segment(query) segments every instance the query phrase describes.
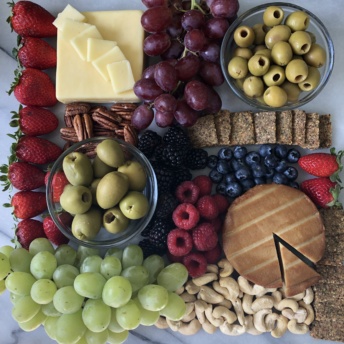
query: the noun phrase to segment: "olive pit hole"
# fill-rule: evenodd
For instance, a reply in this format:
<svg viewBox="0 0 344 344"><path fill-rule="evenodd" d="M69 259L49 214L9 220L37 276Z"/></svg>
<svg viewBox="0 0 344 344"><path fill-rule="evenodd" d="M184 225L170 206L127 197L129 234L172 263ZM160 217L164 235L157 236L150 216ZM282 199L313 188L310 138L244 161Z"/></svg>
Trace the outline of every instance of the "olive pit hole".
<svg viewBox="0 0 344 344"><path fill-rule="evenodd" d="M305 43L307 44L303 44L301 47L301 51L306 52L310 49L309 44Z"/></svg>
<svg viewBox="0 0 344 344"><path fill-rule="evenodd" d="M263 67L265 66L265 60L261 58L259 59L258 60L258 64Z"/></svg>
<svg viewBox="0 0 344 344"><path fill-rule="evenodd" d="M105 222L109 224L113 222L115 220L115 216L111 213L107 213L109 214L106 214L104 218Z"/></svg>
<svg viewBox="0 0 344 344"><path fill-rule="evenodd" d="M89 197L90 195L89 194L85 192L86 193L83 193L81 198L84 203L88 203L90 201L90 197Z"/></svg>
<svg viewBox="0 0 344 344"><path fill-rule="evenodd" d="M240 35L242 38L246 38L248 36L248 32L246 30L242 30L240 33Z"/></svg>
<svg viewBox="0 0 344 344"><path fill-rule="evenodd" d="M303 86L305 89L309 89L313 86L309 83L304 83Z"/></svg>
<svg viewBox="0 0 344 344"><path fill-rule="evenodd" d="M276 12L275 10L273 14L274 18L278 19L282 16L281 15L280 11L276 10Z"/></svg>
<svg viewBox="0 0 344 344"><path fill-rule="evenodd" d="M275 82L279 81L280 77L280 74L276 74L272 76L274 77L272 78L274 82Z"/></svg>
<svg viewBox="0 0 344 344"><path fill-rule="evenodd" d="M303 77L304 79L303 75L297 75L295 78L295 82L297 82L297 83L302 81Z"/></svg>

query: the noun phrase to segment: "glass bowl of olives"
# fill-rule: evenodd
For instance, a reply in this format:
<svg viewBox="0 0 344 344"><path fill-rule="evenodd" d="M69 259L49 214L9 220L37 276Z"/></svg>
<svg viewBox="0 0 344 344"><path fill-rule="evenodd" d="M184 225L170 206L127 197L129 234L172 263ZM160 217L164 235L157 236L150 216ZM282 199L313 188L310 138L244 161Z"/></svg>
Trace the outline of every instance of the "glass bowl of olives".
<svg viewBox="0 0 344 344"><path fill-rule="evenodd" d="M237 18L229 28L223 40L221 48L221 67L226 80L235 95L252 107L268 111L273 109L282 111L300 107L312 100L320 93L329 79L333 69L334 61L334 46L328 31L319 18L309 11L297 5L281 2L275 2L257 6L249 10Z"/></svg>
<svg viewBox="0 0 344 344"><path fill-rule="evenodd" d="M47 205L50 215L61 232L75 244L96 248L108 248L126 243L141 233L153 216L156 207L158 193L156 176L148 158L134 146L119 139L105 137L94 137L77 143L68 148L55 162L51 168L47 183L46 192ZM62 190L57 192L59 185L62 185Z"/></svg>

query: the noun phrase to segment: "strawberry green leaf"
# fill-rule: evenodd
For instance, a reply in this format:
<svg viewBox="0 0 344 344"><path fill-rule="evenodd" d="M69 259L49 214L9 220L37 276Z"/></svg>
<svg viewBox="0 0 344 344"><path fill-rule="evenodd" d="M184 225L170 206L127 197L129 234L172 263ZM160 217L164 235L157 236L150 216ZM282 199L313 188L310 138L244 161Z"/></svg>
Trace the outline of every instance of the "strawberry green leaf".
<svg viewBox="0 0 344 344"><path fill-rule="evenodd" d="M341 183L341 180L339 175L342 170L343 170L343 166L341 162L341 160L344 154L344 151L342 150L341 150L336 153L334 148L333 146L330 150L330 152L331 154L336 156L336 160L337 162L338 168L336 172L330 176L330 180L332 181Z"/></svg>

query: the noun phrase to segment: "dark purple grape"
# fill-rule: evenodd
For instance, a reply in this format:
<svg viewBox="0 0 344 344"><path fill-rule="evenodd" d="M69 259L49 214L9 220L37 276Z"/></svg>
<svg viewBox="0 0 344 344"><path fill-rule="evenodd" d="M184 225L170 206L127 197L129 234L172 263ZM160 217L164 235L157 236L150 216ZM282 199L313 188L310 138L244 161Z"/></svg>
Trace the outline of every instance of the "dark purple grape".
<svg viewBox="0 0 344 344"><path fill-rule="evenodd" d="M170 47L171 43L171 42L170 38L168 34L164 32L160 32L160 33L153 34L145 38L144 42L143 43L143 51L149 56L157 56L162 54Z"/></svg>
<svg viewBox="0 0 344 344"><path fill-rule="evenodd" d="M239 9L239 1L237 0L215 0L211 3L210 10L211 12L214 17L228 18L232 18L235 17Z"/></svg>
<svg viewBox="0 0 344 344"><path fill-rule="evenodd" d="M194 125L199 117L197 111L194 110L190 107L188 105L184 100L179 100L177 106L177 108L174 114L175 119L181 126L185 127L189 127Z"/></svg>
<svg viewBox="0 0 344 344"><path fill-rule="evenodd" d="M164 31L168 27L172 21L172 13L168 7L164 6L159 6L157 7L153 7L148 9L142 14L141 19L141 24L145 31L151 33L155 33Z"/></svg>
<svg viewBox="0 0 344 344"><path fill-rule="evenodd" d="M220 86L224 81L224 77L220 66L218 63L206 61L203 61L200 68L199 73L199 74L206 84L213 86Z"/></svg>
<svg viewBox="0 0 344 344"><path fill-rule="evenodd" d="M208 7L209 9L214 0L205 0L206 4Z"/></svg>
<svg viewBox="0 0 344 344"><path fill-rule="evenodd" d="M175 14L174 14L172 18L172 20L169 26L167 27L166 32L173 38L177 38L181 36L183 32L183 29L181 23L181 19L183 15L183 14L179 12Z"/></svg>
<svg viewBox="0 0 344 344"><path fill-rule="evenodd" d="M164 60L171 65L173 67L175 67L178 61L177 59L172 59L174 58L170 59Z"/></svg>
<svg viewBox="0 0 344 344"><path fill-rule="evenodd" d="M222 106L222 102L221 98L217 92L212 88L209 88L208 98L208 102L206 110L209 113L217 113L221 110Z"/></svg>
<svg viewBox="0 0 344 344"><path fill-rule="evenodd" d="M168 0L142 0L142 3L148 8L156 7L161 6L167 6L168 4Z"/></svg>
<svg viewBox="0 0 344 344"><path fill-rule="evenodd" d="M172 125L174 121L174 113L172 112L164 112L156 111L155 116L155 121L157 126L163 128L164 128L168 127Z"/></svg>
<svg viewBox="0 0 344 344"><path fill-rule="evenodd" d="M204 14L200 11L195 9L193 9L184 13L184 14L181 19L181 24L184 29L184 30L189 31L193 29L200 29L204 26L205 22Z"/></svg>
<svg viewBox="0 0 344 344"><path fill-rule="evenodd" d="M196 80L190 80L185 86L184 93L184 97L187 104L193 109L197 111L199 111L203 110L207 108L208 102L208 92L209 94L208 86L203 83L203 82Z"/></svg>
<svg viewBox="0 0 344 344"><path fill-rule="evenodd" d="M204 32L207 38L218 40L216 39L222 39L226 33L229 27L229 22L227 18L211 18L205 23Z"/></svg>
<svg viewBox="0 0 344 344"><path fill-rule="evenodd" d="M154 106L157 111L163 113L174 113L177 107L177 102L176 98L172 95L168 93L164 93L157 97L154 101Z"/></svg>
<svg viewBox="0 0 344 344"><path fill-rule="evenodd" d="M182 54L184 50L184 47L182 43L177 40L172 40L171 43L170 47L161 55L161 58L166 60L169 59L179 59Z"/></svg>
<svg viewBox="0 0 344 344"><path fill-rule="evenodd" d="M154 101L156 97L157 97L163 93L163 90L156 84L155 80L151 79L139 79L135 84L133 89L136 96L145 101Z"/></svg>
<svg viewBox="0 0 344 344"><path fill-rule="evenodd" d="M206 39L204 34L202 30L197 29L193 29L189 31L185 35L184 39L184 43L185 47L191 51L196 52L198 52L202 49L206 42Z"/></svg>
<svg viewBox="0 0 344 344"><path fill-rule="evenodd" d="M180 81L185 81L189 80L197 74L199 70L201 62L197 56L193 54L189 54L178 61L175 68L176 68L178 77Z"/></svg>
<svg viewBox="0 0 344 344"><path fill-rule="evenodd" d="M143 130L147 128L150 125L154 118L154 113L152 109L147 105L146 104L142 104L137 107L133 113L131 120L131 125L132 123L133 127L139 130Z"/></svg>
<svg viewBox="0 0 344 344"><path fill-rule="evenodd" d="M155 81L159 87L163 90L167 92L173 91L176 88L178 81L177 73L175 68L167 61L162 61L157 64L155 68L154 77Z"/></svg>
<svg viewBox="0 0 344 344"><path fill-rule="evenodd" d="M150 65L152 66L148 66L143 72L142 75L142 79L154 79L154 77L155 65Z"/></svg>
<svg viewBox="0 0 344 344"><path fill-rule="evenodd" d="M200 56L206 61L214 62L218 62L220 57L220 45L214 42L209 42L211 43L207 43L200 52Z"/></svg>

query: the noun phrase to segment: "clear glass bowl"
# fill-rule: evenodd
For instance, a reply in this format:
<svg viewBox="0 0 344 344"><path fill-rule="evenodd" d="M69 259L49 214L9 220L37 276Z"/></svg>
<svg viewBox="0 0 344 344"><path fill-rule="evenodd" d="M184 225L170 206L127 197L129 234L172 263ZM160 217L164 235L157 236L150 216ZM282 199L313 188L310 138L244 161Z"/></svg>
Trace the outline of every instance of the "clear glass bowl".
<svg viewBox="0 0 344 344"><path fill-rule="evenodd" d="M94 137L75 144L66 150L55 162L52 167L48 180L46 191L46 196L49 213L61 232L71 240L74 244L97 248L108 248L121 245L127 242L136 236L140 234L150 221L154 213L156 207L158 194L157 180L153 169L149 161L142 152L132 145L118 139L106 137ZM130 220L129 227L119 233L113 234L108 232L105 228L101 228L98 234L94 239L86 240L80 240L73 235L70 226L61 221L58 215L62 208L60 204L53 202L52 193L52 181L56 173L62 170L62 165L64 157L75 151L79 151L84 153L89 151L105 139L111 139L117 141L121 146L126 156L137 161L143 166L147 176L147 180L145 188L143 191L149 202L149 211L143 218L136 220Z"/></svg>
<svg viewBox="0 0 344 344"><path fill-rule="evenodd" d="M235 95L252 107L263 110L274 110L283 111L301 107L316 97L324 87L328 81L332 72L334 64L334 48L333 43L328 31L319 18L309 11L297 5L283 2L268 3L254 7L241 15L235 20L229 28L222 42L220 59L223 73L228 84ZM304 11L310 16L310 23L307 31L314 34L317 43L321 45L325 50L327 55L326 64L319 69L321 76L320 83L314 90L307 92L302 92L298 100L294 102L287 102L283 107L273 108L265 104L260 99L247 96L239 86L237 81L230 76L228 72L228 64L232 56L232 53L237 46L234 41L234 32L239 26L246 25L252 27L254 24L263 23L263 13L268 6L279 6L284 12L284 19L291 13L297 11Z"/></svg>

